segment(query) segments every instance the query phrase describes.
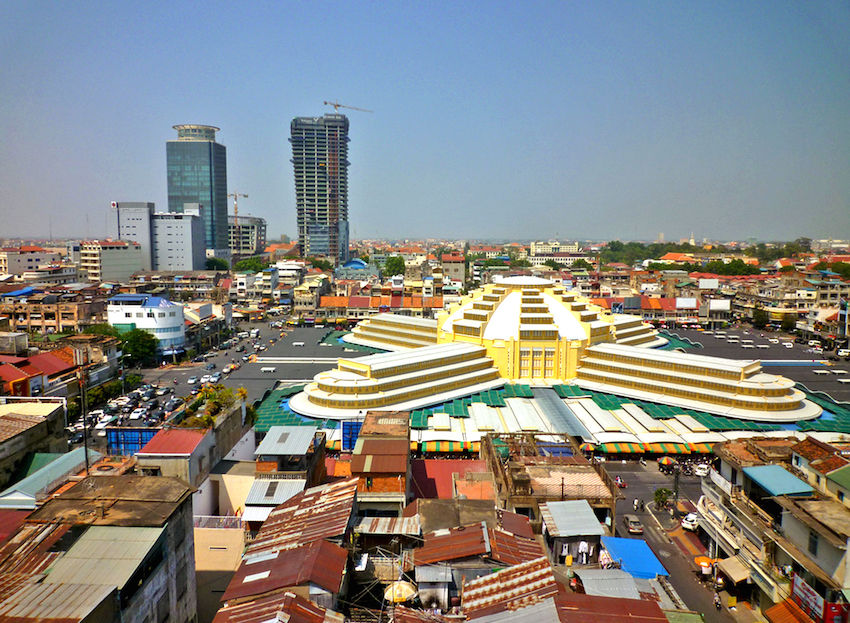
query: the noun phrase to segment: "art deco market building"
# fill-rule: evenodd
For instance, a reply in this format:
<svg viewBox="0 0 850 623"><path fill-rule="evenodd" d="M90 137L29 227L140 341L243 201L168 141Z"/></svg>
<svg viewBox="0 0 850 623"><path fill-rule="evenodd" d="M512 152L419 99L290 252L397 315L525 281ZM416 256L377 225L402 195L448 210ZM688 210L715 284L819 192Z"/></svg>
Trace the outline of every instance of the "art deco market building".
<svg viewBox="0 0 850 623"><path fill-rule="evenodd" d="M459 304L431 321L385 313L360 323L346 339L352 343L379 348L390 352L354 359L340 359L337 368L319 374L290 403L292 410L307 416L337 419L359 418L365 410L414 410L514 383L543 387L571 383L583 388L703 411L728 417L776 422L793 422L818 417L822 412L785 378L763 373L758 361L739 361L657 350L668 342L637 316L609 313L545 278L507 278L472 293Z"/></svg>

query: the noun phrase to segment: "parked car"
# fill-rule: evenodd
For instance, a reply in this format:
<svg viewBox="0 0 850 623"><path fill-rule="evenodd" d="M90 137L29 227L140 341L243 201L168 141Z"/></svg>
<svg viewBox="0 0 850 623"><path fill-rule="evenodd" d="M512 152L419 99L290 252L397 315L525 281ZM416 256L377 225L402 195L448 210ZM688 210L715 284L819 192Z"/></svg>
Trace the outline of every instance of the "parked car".
<svg viewBox="0 0 850 623"><path fill-rule="evenodd" d="M692 531L697 531L698 527L699 527L698 516L696 513L689 513L682 519L681 524L682 528Z"/></svg>
<svg viewBox="0 0 850 623"><path fill-rule="evenodd" d="M641 523L636 515L630 514L625 514L623 517L623 522L629 534L643 534L644 529Z"/></svg>

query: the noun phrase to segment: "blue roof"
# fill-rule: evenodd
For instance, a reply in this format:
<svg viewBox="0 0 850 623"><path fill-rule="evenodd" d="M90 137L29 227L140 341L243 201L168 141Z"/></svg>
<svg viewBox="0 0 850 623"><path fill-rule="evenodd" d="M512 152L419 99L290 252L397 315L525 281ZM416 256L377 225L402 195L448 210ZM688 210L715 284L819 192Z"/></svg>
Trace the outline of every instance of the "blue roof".
<svg viewBox="0 0 850 623"><path fill-rule="evenodd" d="M13 297L23 296L31 294L36 290L31 287L25 287L25 288L4 294L4 296L8 296Z"/></svg>
<svg viewBox="0 0 850 623"><path fill-rule="evenodd" d="M654 579L658 576L668 576L668 572L644 540L602 536L603 545L611 556L613 560L621 562L621 568L635 578Z"/></svg>
<svg viewBox="0 0 850 623"><path fill-rule="evenodd" d="M109 303L119 304L124 303L136 303L143 307L149 308L154 307L168 307L178 305L165 298L154 296L147 294L119 294L108 299Z"/></svg>
<svg viewBox="0 0 850 623"><path fill-rule="evenodd" d="M85 455L84 448L76 448L53 461L41 469L27 477L0 493L0 507L35 508L36 494L52 483L85 465ZM89 448L88 454L91 463L96 462L102 455L98 452Z"/></svg>
<svg viewBox="0 0 850 623"><path fill-rule="evenodd" d="M354 258L343 264L343 268L358 269L364 269L368 267L368 264L360 258Z"/></svg>
<svg viewBox="0 0 850 623"><path fill-rule="evenodd" d="M785 495L813 495L813 488L809 485L789 472L779 465L762 465L742 469L745 475L772 496Z"/></svg>

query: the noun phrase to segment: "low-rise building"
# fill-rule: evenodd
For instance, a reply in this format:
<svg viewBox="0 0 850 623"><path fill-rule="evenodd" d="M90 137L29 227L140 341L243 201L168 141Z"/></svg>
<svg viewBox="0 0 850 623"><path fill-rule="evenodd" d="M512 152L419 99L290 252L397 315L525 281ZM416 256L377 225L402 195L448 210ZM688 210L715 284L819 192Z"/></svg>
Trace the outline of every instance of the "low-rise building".
<svg viewBox="0 0 850 623"><path fill-rule="evenodd" d="M88 326L105 322L106 299L79 292L37 292L29 287L19 291L6 294L0 300L0 315L8 315L11 330L44 334L80 332Z"/></svg>
<svg viewBox="0 0 850 623"><path fill-rule="evenodd" d="M131 241L90 240L80 242L80 268L88 273L88 280L97 283L108 282L129 283L131 276L142 269L144 265L142 249L138 243Z"/></svg>
<svg viewBox="0 0 850 623"><path fill-rule="evenodd" d="M185 341L185 324L183 307L166 299L146 294L120 294L108 300L107 315L109 324L123 333L135 329L147 330L157 338L157 350L164 355L183 348Z"/></svg>
<svg viewBox="0 0 850 623"><path fill-rule="evenodd" d="M46 250L40 247L34 246L23 246L19 247L12 247L0 248L0 274L5 274L22 275L28 271L32 271L44 265L58 263L60 260L60 254L53 251Z"/></svg>
<svg viewBox="0 0 850 623"><path fill-rule="evenodd" d="M31 402L11 401L0 405L0 487L5 488L25 457L30 453L41 452L63 452L67 450L67 441L63 436L64 416L64 407L61 401L45 399Z"/></svg>

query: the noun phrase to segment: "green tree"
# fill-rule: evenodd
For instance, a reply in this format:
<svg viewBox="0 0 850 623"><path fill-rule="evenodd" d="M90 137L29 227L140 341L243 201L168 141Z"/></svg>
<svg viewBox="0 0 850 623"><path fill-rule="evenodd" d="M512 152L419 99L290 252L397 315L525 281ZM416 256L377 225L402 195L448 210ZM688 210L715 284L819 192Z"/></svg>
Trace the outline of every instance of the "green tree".
<svg viewBox="0 0 850 623"><path fill-rule="evenodd" d="M317 268L323 271L333 271L333 265L327 260L319 258L313 257L309 257L305 259L315 268Z"/></svg>
<svg viewBox="0 0 850 623"><path fill-rule="evenodd" d="M141 329L134 329L124 334L124 352L130 355L130 359L134 362L141 364L152 362L155 360L157 345L157 339L150 333Z"/></svg>
<svg viewBox="0 0 850 623"><path fill-rule="evenodd" d="M114 327L108 324L102 323L104 324L97 324L86 327L83 331L84 334L95 334L108 336L112 337L121 338L120 332Z"/></svg>
<svg viewBox="0 0 850 623"><path fill-rule="evenodd" d="M760 307L754 308L753 314L752 323L755 328L762 329L767 325L769 321L769 317L766 311Z"/></svg>
<svg viewBox="0 0 850 623"><path fill-rule="evenodd" d="M384 276L391 276L400 274L403 275L405 271L405 264L404 259L400 256L392 256L387 259L384 271Z"/></svg>
<svg viewBox="0 0 850 623"><path fill-rule="evenodd" d="M517 259L510 262L510 268L524 268L531 267L531 262L526 259Z"/></svg>
<svg viewBox="0 0 850 623"><path fill-rule="evenodd" d="M206 270L229 271L229 267L228 262L220 258L207 258L205 264Z"/></svg>
<svg viewBox="0 0 850 623"><path fill-rule="evenodd" d="M268 262L264 257L258 256L242 259L234 265L234 270L237 272L246 272L255 273L260 272L269 266Z"/></svg>
<svg viewBox="0 0 850 623"><path fill-rule="evenodd" d="M553 259L549 259L544 262L544 265L553 269L554 270L560 270L564 267Z"/></svg>
<svg viewBox="0 0 850 623"><path fill-rule="evenodd" d="M592 264L586 260L582 259L578 259L572 263L571 268L575 269L584 270L593 270L594 268L593 264Z"/></svg>
<svg viewBox="0 0 850 623"><path fill-rule="evenodd" d="M796 319L791 315L787 314L783 316L781 324L781 330L785 332L790 332L796 329Z"/></svg>
<svg viewBox="0 0 850 623"><path fill-rule="evenodd" d="M657 509L663 507L674 493L673 491L667 488L658 488L654 493L654 502Z"/></svg>

